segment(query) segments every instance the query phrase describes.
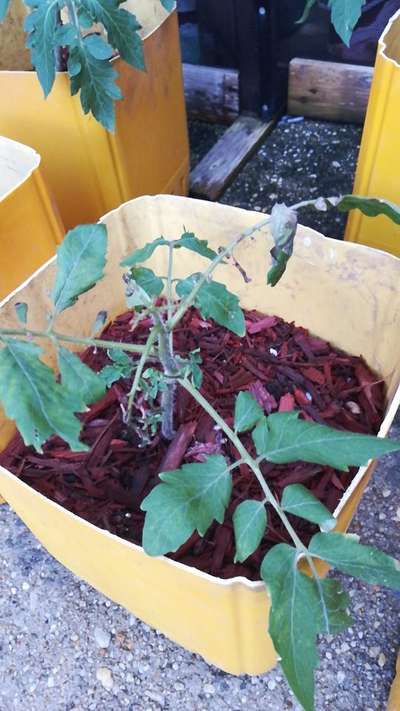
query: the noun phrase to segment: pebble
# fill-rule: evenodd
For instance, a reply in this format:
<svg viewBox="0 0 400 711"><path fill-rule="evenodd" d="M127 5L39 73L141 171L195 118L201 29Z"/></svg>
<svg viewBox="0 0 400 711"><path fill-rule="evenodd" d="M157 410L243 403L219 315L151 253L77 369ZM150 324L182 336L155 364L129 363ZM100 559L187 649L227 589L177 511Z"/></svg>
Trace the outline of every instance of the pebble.
<svg viewBox="0 0 400 711"><path fill-rule="evenodd" d="M213 685L209 683L208 683L203 686L203 689L205 693L211 695L215 694L215 689Z"/></svg>
<svg viewBox="0 0 400 711"><path fill-rule="evenodd" d="M22 584L22 590L24 591L28 591L30 588L30 584L28 582L24 581Z"/></svg>
<svg viewBox="0 0 400 711"><path fill-rule="evenodd" d="M273 680L269 680L267 684L269 690L272 691L276 688L276 682Z"/></svg>
<svg viewBox="0 0 400 711"><path fill-rule="evenodd" d="M174 685L174 689L177 691L184 691L185 687L185 685L181 682L176 682Z"/></svg>
<svg viewBox="0 0 400 711"><path fill-rule="evenodd" d="M346 676L344 672L343 671L339 671L337 674L337 680L339 684L342 684L345 679Z"/></svg>
<svg viewBox="0 0 400 711"><path fill-rule="evenodd" d="M159 706L164 707L165 703L165 698L162 694L155 691L146 690L145 693L144 691L146 697L158 704Z"/></svg>
<svg viewBox="0 0 400 711"><path fill-rule="evenodd" d="M370 648L368 651L370 657L375 658L379 655L381 650L380 649L378 646L372 646L374 647L370 647Z"/></svg>
<svg viewBox="0 0 400 711"><path fill-rule="evenodd" d="M108 648L111 640L111 634L100 627L96 627L94 631L94 638L97 646L104 649Z"/></svg>
<svg viewBox="0 0 400 711"><path fill-rule="evenodd" d="M391 490L386 488L382 491L382 495L384 498L388 498L391 494Z"/></svg>
<svg viewBox="0 0 400 711"><path fill-rule="evenodd" d="M99 667L96 672L96 677L97 679L107 691L111 691L114 683L112 674L111 670L106 667Z"/></svg>
<svg viewBox="0 0 400 711"><path fill-rule="evenodd" d="M382 653L380 653L378 659L378 663L379 667L383 668L386 662L386 656Z"/></svg>
<svg viewBox="0 0 400 711"><path fill-rule="evenodd" d="M350 650L350 646L346 643L343 643L340 649L341 649L341 652L344 653L348 652Z"/></svg>

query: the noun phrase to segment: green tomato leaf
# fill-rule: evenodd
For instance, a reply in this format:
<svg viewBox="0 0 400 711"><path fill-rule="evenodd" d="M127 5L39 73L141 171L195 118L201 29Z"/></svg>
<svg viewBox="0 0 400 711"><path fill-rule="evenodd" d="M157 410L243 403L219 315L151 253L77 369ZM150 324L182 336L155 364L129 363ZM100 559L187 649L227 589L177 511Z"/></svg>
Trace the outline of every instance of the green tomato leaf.
<svg viewBox="0 0 400 711"><path fill-rule="evenodd" d="M337 33L344 43L349 46L351 37L353 30L361 15L362 7L365 3L365 0L329 0L329 6L331 10L331 16L332 22Z"/></svg>
<svg viewBox="0 0 400 711"><path fill-rule="evenodd" d="M80 92L80 101L84 114L90 113L108 130L113 131L115 127L115 114L114 101L122 98L121 92L115 81L118 75L109 60L101 60L96 58L89 52L85 42L71 48L68 60L68 70L71 80L71 94L74 95Z"/></svg>
<svg viewBox="0 0 400 711"><path fill-rule="evenodd" d="M52 435L56 434L63 438L74 451L84 451L88 449L79 439L81 424L74 413L86 410L80 392L72 392L56 382L54 372L38 358L43 350L37 345L30 342L7 339L6 344L0 351L0 398L7 416L14 419L26 445L33 445L40 453L42 444Z"/></svg>
<svg viewBox="0 0 400 711"><path fill-rule="evenodd" d="M113 365L107 365L101 370L99 374L107 387L111 387L112 384L122 378L127 378L131 376L134 364L131 358L123 351L119 349L111 349L107 352L110 359L113 361Z"/></svg>
<svg viewBox="0 0 400 711"><path fill-rule="evenodd" d="M58 364L60 372L62 385L72 393L78 393L84 403L88 405L96 402L104 396L105 392L105 385L100 375L84 364L78 356L65 348L61 346L58 350Z"/></svg>
<svg viewBox="0 0 400 711"><path fill-rule="evenodd" d="M300 484L294 484L286 487L284 490L281 503L283 509L288 513L295 515L320 526L321 530L325 532L331 531L336 525L336 520L325 506L304 486Z"/></svg>
<svg viewBox="0 0 400 711"><path fill-rule="evenodd" d="M289 684L305 711L314 711L314 671L319 661L316 643L317 635L321 633L333 634L342 630L352 622L346 611L348 599L341 589L338 581L322 580L316 581L300 572L297 567L297 550L286 544L280 544L273 547L264 558L261 568L261 575L267 587L272 603L269 620L269 631L277 653L281 658L281 665Z"/></svg>
<svg viewBox="0 0 400 711"><path fill-rule="evenodd" d="M63 47L68 46L72 44L76 41L77 37L77 31L74 25L67 23L68 24L58 25L56 29L54 36L54 45Z"/></svg>
<svg viewBox="0 0 400 711"><path fill-rule="evenodd" d="M152 303L153 299L159 296L163 289L163 281L150 269L142 267L135 267L130 270L127 281L126 292L126 298L127 304L131 309L139 306L148 306Z"/></svg>
<svg viewBox="0 0 400 711"><path fill-rule="evenodd" d="M400 225L400 206L397 205L389 201L377 198L371 198L353 195L346 195L341 198L337 204L338 209L343 212L353 209L359 209L365 216L374 217L380 215L384 215L398 225Z"/></svg>
<svg viewBox="0 0 400 711"><path fill-rule="evenodd" d="M309 547L309 553L322 559L342 572L360 579L368 583L380 585L400 590L400 562L378 550L370 546L360 544L354 536L338 533L318 533L311 540Z"/></svg>
<svg viewBox="0 0 400 711"><path fill-rule="evenodd" d="M120 266L125 267L130 267L148 260L159 246L164 246L170 243L162 237L160 237L147 244L142 248L137 249L129 256L124 259L120 262Z"/></svg>
<svg viewBox="0 0 400 711"><path fill-rule="evenodd" d="M110 59L113 53L113 48L99 35L95 34L91 34L86 36L83 40L84 44L86 48L94 58L101 60Z"/></svg>
<svg viewBox="0 0 400 711"><path fill-rule="evenodd" d="M248 558L258 547L264 535L267 524L267 515L264 501L246 500L237 506L233 515L233 520L236 550L234 562L242 562Z"/></svg>
<svg viewBox="0 0 400 711"><path fill-rule="evenodd" d="M237 396L235 403L234 424L234 428L236 432L244 432L253 428L256 424L264 415L263 410L250 392L245 391L241 391Z"/></svg>
<svg viewBox="0 0 400 711"><path fill-rule="evenodd" d="M28 311L28 307L27 303L23 302L19 302L14 304L14 306L18 320L23 324L26 324L27 322Z"/></svg>
<svg viewBox="0 0 400 711"><path fill-rule="evenodd" d="M223 522L226 508L230 499L232 487L232 480L225 458L219 455L209 456L204 463L184 464L180 469L160 474L161 484L155 487L141 504L141 509L147 512L143 533L143 548L149 555L156 556L177 550L192 534L196 530L203 537L213 521Z"/></svg>
<svg viewBox="0 0 400 711"><path fill-rule="evenodd" d="M195 298L195 304L205 319L210 318L214 319L218 324L227 328L240 337L245 335L245 323L243 311L241 310L237 296L228 291L224 285L218 282L212 281L202 285ZM181 297L185 297L189 295L193 289L201 275L199 274L194 274L184 280L180 280L176 287L177 294Z"/></svg>
<svg viewBox="0 0 400 711"><path fill-rule="evenodd" d="M52 294L55 312L58 313L71 306L76 302L79 296L94 287L97 282L103 278L106 258L107 242L107 231L105 225L99 224L81 225L68 232L57 252L57 271L55 283Z"/></svg>
<svg viewBox="0 0 400 711"><path fill-rule="evenodd" d="M81 0L81 4L84 10L96 21L102 23L107 33L108 41L112 47L118 50L121 57L129 64L138 69L145 70L145 65L143 49L143 43L139 31L141 27L135 15L120 7L119 0Z"/></svg>
<svg viewBox="0 0 400 711"><path fill-rule="evenodd" d="M31 51L31 60L36 72L46 98L51 91L55 78L56 67L55 63L54 40L56 30L58 22L59 7L58 0L33 0L29 4L33 8L31 12L27 17L24 24L25 30L29 33L27 44Z"/></svg>
<svg viewBox="0 0 400 711"><path fill-rule="evenodd" d="M1 23L4 19L7 13L10 0L0 0L0 21ZM171 1L169 0L162 0L163 4L166 2Z"/></svg>
<svg viewBox="0 0 400 711"><path fill-rule="evenodd" d="M258 454L264 456L268 461L279 464L297 461L303 461L327 465L345 471L351 466L360 466L366 464L369 459L388 453L400 450L400 442L382 438L339 430L311 422L299 419L299 412L275 413L262 420L257 426L253 434L253 438Z"/></svg>
<svg viewBox="0 0 400 711"><path fill-rule="evenodd" d="M207 240L201 240L194 235L194 233L185 232L180 239L174 242L174 247L177 248L183 247L198 254L211 260L212 261L218 256L216 252L210 248L209 248Z"/></svg>

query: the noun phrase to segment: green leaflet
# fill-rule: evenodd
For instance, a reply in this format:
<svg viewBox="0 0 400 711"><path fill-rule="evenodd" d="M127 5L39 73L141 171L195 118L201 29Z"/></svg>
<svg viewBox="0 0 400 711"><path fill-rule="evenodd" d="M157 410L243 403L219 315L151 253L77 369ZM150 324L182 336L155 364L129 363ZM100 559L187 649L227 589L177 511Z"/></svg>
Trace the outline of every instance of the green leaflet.
<svg viewBox="0 0 400 711"><path fill-rule="evenodd" d="M397 224L400 225L400 206L397 205L389 201L378 198L371 198L354 195L346 195L341 198L337 204L338 209L343 212L353 209L358 209L367 216L372 217L380 215L384 215Z"/></svg>
<svg viewBox="0 0 400 711"><path fill-rule="evenodd" d="M31 51L31 58L32 64L36 70L37 74L45 96L47 97L52 88L54 81L56 68L55 63L54 40L58 19L59 6L57 0L32 0L28 4L33 8L30 14L26 18L24 25L25 30L29 33L27 44Z"/></svg>
<svg viewBox="0 0 400 711"><path fill-rule="evenodd" d="M203 284L197 293L194 302L204 318L212 318L219 324L226 327L238 336L244 336L245 332L245 322L243 313L239 305L239 301L237 296L228 291L224 285L218 282L212 281ZM188 296L196 284L201 275L199 274L194 274L189 277L178 282L176 289L177 293L180 297L184 297Z"/></svg>
<svg viewBox="0 0 400 711"><path fill-rule="evenodd" d="M264 535L267 524L267 515L264 501L246 500L237 506L233 515L233 520L236 550L234 562L242 562L248 558L258 547Z"/></svg>
<svg viewBox="0 0 400 711"><path fill-rule="evenodd" d="M194 233L185 232L178 241L174 242L174 247L177 248L183 247L200 255L213 261L218 255L215 251L208 247L208 243L207 240L201 240L194 235Z"/></svg>
<svg viewBox="0 0 400 711"><path fill-rule="evenodd" d="M123 267L127 266L129 267L145 261L150 258L158 246L165 246L172 245L174 249L178 249L182 247L194 252L211 260L217 257L217 253L208 247L208 242L205 240L200 240L192 233L185 232L179 240L169 241L160 237L147 244L142 248L137 249L120 263Z"/></svg>
<svg viewBox="0 0 400 711"><path fill-rule="evenodd" d="M86 48L95 59L103 60L111 58L113 51L111 45L104 41L104 39L99 35L93 34L85 37L83 41Z"/></svg>
<svg viewBox="0 0 400 711"><path fill-rule="evenodd" d="M79 440L81 425L74 413L85 411L85 406L80 393L67 390L64 386L57 383L53 371L39 359L42 349L34 343L7 339L6 344L0 351L0 399L9 418L14 419L26 445L32 445L41 452L41 445L53 434L57 434L65 440L73 450L84 451L88 448Z"/></svg>
<svg viewBox="0 0 400 711"><path fill-rule="evenodd" d="M204 463L184 464L180 469L160 474L161 483L153 489L141 504L141 509L147 512L143 533L143 546L146 553L155 556L175 551L197 530L200 535L204 535L213 521L223 522L226 508L230 499L232 487L232 480L225 458L219 455L208 456Z"/></svg>
<svg viewBox="0 0 400 711"><path fill-rule="evenodd" d="M349 46L351 37L353 30L361 15L362 7L365 3L365 0L329 0L329 6L331 10L331 19L337 33L344 43Z"/></svg>
<svg viewBox="0 0 400 711"><path fill-rule="evenodd" d="M253 438L258 455L264 455L267 461L278 463L287 463L299 460L327 465L346 471L350 465L365 465L369 459L388 453L400 450L400 442L366 435L339 430L300 419L297 411L287 413L275 413L260 421L253 433Z"/></svg>
<svg viewBox="0 0 400 711"><path fill-rule="evenodd" d="M75 354L63 347L60 347L57 354L58 358L58 364L60 372L62 385L72 394L77 392L86 405L92 404L102 398L106 391L104 383L100 375L96 373L90 368L82 362L80 358Z"/></svg>
<svg viewBox="0 0 400 711"><path fill-rule="evenodd" d="M114 101L122 98L121 92L115 81L118 74L108 60L95 59L89 51L85 51L86 43L81 46L76 46L71 48L68 60L68 70L71 80L71 94L74 95L80 92L80 100L84 114L91 112L96 119L109 131L113 131L115 127L115 116Z"/></svg>
<svg viewBox="0 0 400 711"><path fill-rule="evenodd" d="M163 289L163 281L150 269L142 267L135 267L130 270L129 277L126 288L126 297L127 305L131 308L142 306L148 306L152 303L153 299L159 296Z"/></svg>
<svg viewBox="0 0 400 711"><path fill-rule="evenodd" d="M331 531L336 525L336 520L325 506L304 486L300 484L294 484L288 486L284 489L281 504L282 508L287 512L319 525L322 531Z"/></svg>
<svg viewBox="0 0 400 711"><path fill-rule="evenodd" d="M342 572L372 584L384 585L400 591L400 562L372 547L360 544L353 536L340 533L318 533L311 540L308 551L314 556L321 558Z"/></svg>
<svg viewBox="0 0 400 711"><path fill-rule="evenodd" d="M81 225L68 232L57 252L57 272L52 295L55 313L58 313L71 306L75 303L80 295L89 290L104 276L104 272L107 244L107 235L106 226L99 224L92 225Z"/></svg>
<svg viewBox="0 0 400 711"><path fill-rule="evenodd" d="M309 15L312 8L315 4L317 0L307 0L306 3L303 13L297 22L299 25L307 20Z"/></svg>
<svg viewBox="0 0 400 711"><path fill-rule="evenodd" d="M165 246L170 243L162 237L160 237L148 243L142 248L136 249L132 254L124 259L120 262L120 266L125 267L130 267L143 262L149 259L157 248L159 246Z"/></svg>
<svg viewBox="0 0 400 711"><path fill-rule="evenodd" d="M99 374L107 387L111 387L112 384L122 378L126 378L131 376L134 366L132 359L124 351L117 349L110 349L107 353L109 357L113 362L113 365L107 365L101 370Z"/></svg>
<svg viewBox="0 0 400 711"><path fill-rule="evenodd" d="M81 5L86 12L92 17L93 21L101 22L106 30L109 43L117 50L122 58L128 63L138 69L144 70L145 66L143 50L143 43L139 33L141 27L135 15L120 7L118 0L81 0Z"/></svg>
<svg viewBox="0 0 400 711"><path fill-rule="evenodd" d="M269 621L269 631L275 648L281 659L281 666L292 689L305 711L314 711L314 671L319 661L316 643L317 633L334 633L342 630L351 623L351 618L347 615L346 610L348 600L337 581L320 580L318 586L316 581L306 576L297 569L297 550L286 544L280 544L273 547L264 558L261 568L261 575L270 594L272 605Z"/></svg>
<svg viewBox="0 0 400 711"><path fill-rule="evenodd" d="M7 13L10 0L0 0L0 23L4 19ZM170 0L162 0L163 4L165 3L163 2L167 2Z"/></svg>
<svg viewBox="0 0 400 711"><path fill-rule="evenodd" d="M234 428L236 432L244 432L253 428L256 424L264 415L263 410L250 392L245 391L241 391L237 396L235 403L234 424Z"/></svg>

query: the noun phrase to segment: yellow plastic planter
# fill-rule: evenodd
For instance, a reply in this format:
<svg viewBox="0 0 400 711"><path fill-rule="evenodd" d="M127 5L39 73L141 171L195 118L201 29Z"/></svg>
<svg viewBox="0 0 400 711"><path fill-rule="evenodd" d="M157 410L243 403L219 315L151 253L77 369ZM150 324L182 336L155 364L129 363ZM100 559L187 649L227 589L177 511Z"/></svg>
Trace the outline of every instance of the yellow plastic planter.
<svg viewBox="0 0 400 711"><path fill-rule="evenodd" d="M256 674L266 671L276 663L276 655L266 631L269 600L262 582L250 582L240 577L229 580L221 580L165 558L148 558L140 547L124 541L80 519L44 497L3 469L0 473L0 490L12 507L48 550L68 568L106 595L175 641L224 670L236 674ZM239 294L242 305L293 320L351 353L364 355L369 364L383 375L387 382L388 408L380 433L386 435L399 402L400 294L397 288L400 274L400 260L383 252L350 243L329 240L311 229L299 227L294 256L284 278L274 290L265 285L266 255L271 245L271 238L240 244L236 257L253 278L250 290L233 270L221 266L216 278L227 278L227 286ZM109 259L106 276L94 290L80 298L78 305L61 315L58 331L88 335L98 311L106 307L111 317L125 309L120 259L159 234L173 238L180 234L183 225L216 248L259 220L259 214L227 206L168 196L138 198L105 216L109 237ZM14 303L22 299L30 304L32 328L44 328L49 304L47 294L53 283L55 268L53 259L28 282L0 305L0 326L15 324ZM372 471L372 465L361 469L337 509L338 528L343 531L348 525ZM202 268L205 262L198 255L178 253L176 276L181 277ZM148 262L159 273L166 273L166 254L159 249ZM13 434L14 426L3 419L0 426L0 445L4 446ZM54 365L54 355L49 348L46 358Z"/></svg>
<svg viewBox="0 0 400 711"><path fill-rule="evenodd" d="M41 162L40 156L29 147L0 136L0 298L2 298L23 281L54 254L57 245L65 234L56 206L49 193L39 167Z"/></svg>
<svg viewBox="0 0 400 711"><path fill-rule="evenodd" d="M400 181L399 176L400 154L400 10L391 19L380 39L365 124L359 156L354 188L355 194L384 198L400 204ZM400 227L383 216L372 220L364 216L358 211L354 211L349 215L345 236L346 240L362 243L385 250L400 256Z"/></svg>
<svg viewBox="0 0 400 711"><path fill-rule="evenodd" d="M51 95L45 100L35 72L18 70L31 68L26 63L26 55L15 50L10 56L10 71L0 71L0 133L30 145L42 155L43 170L55 196L66 228L70 228L79 223L96 221L103 214L131 198L148 193L170 193L183 195L187 193L189 156L177 17L175 12L168 16L159 0L130 0L124 5L137 15L143 27L146 72L137 71L119 59L114 59L124 100L117 102L115 134L108 133L92 118L83 114L78 97L71 97L69 79L64 73L58 73ZM10 8L16 23L23 12L17 2ZM0 59L3 54L1 48L5 31L0 25Z"/></svg>

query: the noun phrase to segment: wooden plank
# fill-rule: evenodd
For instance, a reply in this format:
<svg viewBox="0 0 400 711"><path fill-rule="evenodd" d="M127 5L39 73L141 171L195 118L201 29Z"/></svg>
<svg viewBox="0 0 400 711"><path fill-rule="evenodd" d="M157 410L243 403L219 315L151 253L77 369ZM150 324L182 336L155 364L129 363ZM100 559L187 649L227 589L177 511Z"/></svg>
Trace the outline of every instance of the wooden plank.
<svg viewBox="0 0 400 711"><path fill-rule="evenodd" d="M190 118L205 120L204 121L230 124L239 116L239 79L237 70L183 64L184 85L187 110Z"/></svg>
<svg viewBox="0 0 400 711"><path fill-rule="evenodd" d="M288 99L288 113L302 116L345 122L363 123L366 111L372 79L373 71L371 67L296 58L290 61Z"/></svg>
<svg viewBox="0 0 400 711"><path fill-rule="evenodd" d="M228 186L243 165L273 128L277 119L265 122L253 117L242 115L225 131L225 133L191 173L190 182L190 190L193 195L211 200L216 200Z"/></svg>

